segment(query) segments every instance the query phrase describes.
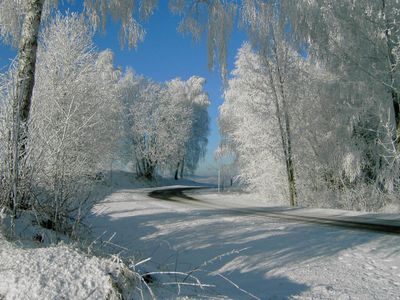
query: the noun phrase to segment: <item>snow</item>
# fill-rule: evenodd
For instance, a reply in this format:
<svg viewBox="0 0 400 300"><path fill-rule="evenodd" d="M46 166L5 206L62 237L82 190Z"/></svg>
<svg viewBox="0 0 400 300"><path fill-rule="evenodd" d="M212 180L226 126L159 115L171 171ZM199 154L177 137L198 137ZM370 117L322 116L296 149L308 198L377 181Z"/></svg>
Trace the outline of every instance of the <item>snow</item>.
<svg viewBox="0 0 400 300"><path fill-rule="evenodd" d="M246 193L217 193L215 189L204 189L185 191L186 195L203 201L201 205L190 199L181 200L175 197L169 201L152 198L148 194L154 190L190 186L205 187L187 180L174 181L159 178L157 183L164 187L149 187L149 183L134 181L131 173L115 172L107 185L97 191L99 197L102 192L107 194L92 210L86 221L92 231L92 247L109 254L105 258L88 254L70 244L65 243L45 232L45 240L58 244L47 246L34 242L9 242L0 235L0 299L114 299L121 290L133 293L141 288L132 272L126 281L127 265L142 275L151 273L150 286L158 299L400 299L400 235L388 234L299 222L260 215L243 214L234 210L264 208L300 216L315 216L333 218L365 218L379 222L399 222L399 214L369 214L336 210L310 209L291 209L286 207L270 206L259 196ZM30 228L28 235L35 234L35 229ZM123 265L117 257L123 258L127 264Z"/></svg>
<svg viewBox="0 0 400 300"><path fill-rule="evenodd" d="M138 282L136 274L130 271L116 256L106 257L94 256L87 248L85 252L81 250L83 244L74 244L65 236L36 225L36 219L34 215L25 211L16 221L16 239L10 241L5 238L10 227L10 219L0 212L0 299L117 299L121 290L124 295L137 295L138 288L143 288ZM132 190L159 184L167 186L177 181L160 178L154 183L136 180L130 172L114 171L107 179L105 184L100 184L93 193L93 198L98 198L119 189L128 188ZM180 184L186 184L191 181L179 180ZM94 240L91 248L96 248Z"/></svg>
<svg viewBox="0 0 400 300"><path fill-rule="evenodd" d="M301 207L291 208L286 206L282 206L282 202L278 201L265 200L262 195L258 194L234 192L219 193L215 191L211 190L204 191L200 189L185 192L186 195L201 199L204 202L229 208L259 208L264 209L269 212L276 212L283 213L288 216L319 217L334 220L339 220L357 222L361 223L366 222L374 224L396 224L400 227L400 214L394 209L395 213L378 213L353 211L336 209L307 208Z"/></svg>
<svg viewBox="0 0 400 300"><path fill-rule="evenodd" d="M87 256L80 251L69 246L61 244L57 246L42 248L32 248L24 249L13 244L0 237L0 299L105 299L113 296L112 282L109 273L116 273L117 265L108 260L92 256Z"/></svg>
<svg viewBox="0 0 400 300"><path fill-rule="evenodd" d="M259 215L252 216L235 213L228 209L193 205L190 201L182 202L157 200L146 195L155 188L126 188L115 191L93 209L93 214L88 220L92 225L93 235L101 237L98 241L106 241L113 236L109 250L136 261L151 258L139 267L142 273L150 272L171 271L189 272L203 283L214 286L205 288L168 285L164 283L184 281L179 275L155 275L155 281L151 286L160 299L177 299L177 293L190 299L203 299L209 297L218 299L399 299L400 283L400 235L386 234L282 220ZM206 194L198 192L189 192L193 197L222 202L228 207L232 205L243 207L264 205L262 199L254 200L254 195ZM304 214L340 215L352 216L361 214L341 211L305 209ZM379 217L394 219L393 215L386 214ZM375 213L367 218L379 218ZM186 279L185 283L194 282Z"/></svg>

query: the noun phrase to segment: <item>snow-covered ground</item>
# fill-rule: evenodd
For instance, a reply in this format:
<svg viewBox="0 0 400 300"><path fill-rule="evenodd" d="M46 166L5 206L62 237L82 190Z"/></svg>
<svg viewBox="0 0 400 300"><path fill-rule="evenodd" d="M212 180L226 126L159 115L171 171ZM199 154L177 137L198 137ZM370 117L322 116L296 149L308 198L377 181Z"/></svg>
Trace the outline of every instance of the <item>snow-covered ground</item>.
<svg viewBox="0 0 400 300"><path fill-rule="evenodd" d="M7 299L117 299L122 295L128 299L132 296L138 298L145 287L135 272L131 271L133 267L123 263L118 257L104 251L96 245L96 241L88 240L72 242L67 236L39 226L32 212L23 212L16 222L16 229L14 237L8 240L4 237L10 234L10 219L0 211L0 300ZM151 185L170 185L177 182L160 178L154 183L136 181L131 173L116 171L104 182L97 187L93 194L94 199L98 199L108 194L112 195L112 191L124 188L136 189ZM179 180L181 184L193 183L185 180ZM102 256L93 256L94 252Z"/></svg>
<svg viewBox="0 0 400 300"><path fill-rule="evenodd" d="M147 196L149 188L130 188L126 187L116 190L93 209L93 213L88 220L98 241L108 247L108 251L113 251L136 262L148 258L147 262L140 265L140 272L164 272L156 274L152 287L160 299L175 299L177 293L191 298L200 299L212 297L221 299L400 299L400 235L379 233L282 220L258 215L253 216L237 214L227 209L194 206L190 203L158 200ZM237 206L261 206L265 204L250 195L206 195L194 192L192 196ZM185 272L196 277L204 284L211 285L203 288L184 284L196 283L193 278L175 273L169 276L166 272ZM311 214L322 214L324 210L307 210ZM329 211L325 215L333 214L352 214L338 211ZM185 282L177 287L176 282Z"/></svg>
<svg viewBox="0 0 400 300"><path fill-rule="evenodd" d="M33 247L26 247L6 241L0 234L0 299L106 299L118 299L118 289L114 288L118 285L129 284L121 274L124 268L120 262L85 254L70 245L61 244L48 247Z"/></svg>
<svg viewBox="0 0 400 300"><path fill-rule="evenodd" d="M189 199L180 202L174 197L169 201L156 199L148 196L149 192L159 189L165 189L176 183L181 187L194 183L189 181L159 180L157 184L166 186L161 188L149 187L147 183L139 182L132 183L133 178L127 173L115 173L112 182L97 190L98 195L105 193L105 198L95 206L86 221L91 226L93 244L88 246L109 254L102 258L90 255L72 246L63 243L46 247L35 241L11 243L0 236L0 299L112 299L117 297L118 292L133 293L140 299L138 287L145 293L145 288L127 267L135 266L135 270L142 274L155 273L145 277L158 299L400 299L400 235L380 233L297 222L260 215L241 214L236 210L266 207L261 197L250 194L232 193L218 193L214 190L205 191L197 190L185 191L186 195L204 201L200 205ZM366 214L335 210L271 208L293 215L316 216L392 221L400 222L399 214ZM57 238L49 231L44 238L50 242L57 242ZM31 228L28 236L34 235L37 228ZM123 265L118 258L126 260ZM144 293L144 300L150 296Z"/></svg>

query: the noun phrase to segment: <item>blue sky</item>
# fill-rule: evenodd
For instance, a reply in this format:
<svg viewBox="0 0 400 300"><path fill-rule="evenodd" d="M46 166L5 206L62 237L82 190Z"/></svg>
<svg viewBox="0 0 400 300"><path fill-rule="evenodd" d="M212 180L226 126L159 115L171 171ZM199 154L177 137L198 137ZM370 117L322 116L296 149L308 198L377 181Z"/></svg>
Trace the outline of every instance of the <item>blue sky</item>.
<svg viewBox="0 0 400 300"><path fill-rule="evenodd" d="M168 12L167 1L159 1L159 7L148 21L142 23L146 31L146 36L144 42L140 43L136 50L121 49L118 39L119 26L109 21L106 32L96 34L94 41L99 50L110 49L115 53L115 65L124 68L128 66L132 67L136 73L144 75L161 82L177 77L186 79L193 75L201 76L207 79L205 88L211 98L211 105L209 109L211 124L208 149L205 160L200 164L197 173L203 175L216 173L213 169L214 163L213 154L219 142L219 136L217 120L218 114L218 107L222 102L222 83L218 65L213 72L208 70L207 46L205 38L198 42L194 42L191 37L177 32L180 17ZM235 29L231 38L228 49L228 69L232 70L237 49L241 46L245 38L245 34ZM0 44L0 67L5 66L16 54L15 50ZM69 9L75 10L81 5L77 4Z"/></svg>

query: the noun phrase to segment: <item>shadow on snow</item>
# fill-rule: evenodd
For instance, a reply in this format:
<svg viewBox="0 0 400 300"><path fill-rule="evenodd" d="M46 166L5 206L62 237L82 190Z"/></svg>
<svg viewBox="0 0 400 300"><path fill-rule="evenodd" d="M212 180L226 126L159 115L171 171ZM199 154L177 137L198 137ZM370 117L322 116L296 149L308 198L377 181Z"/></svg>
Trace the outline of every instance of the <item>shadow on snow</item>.
<svg viewBox="0 0 400 300"><path fill-rule="evenodd" d="M216 284L216 294L220 288L231 285L217 274L221 274L230 279L242 288L263 299L287 299L310 288L306 285L293 282L288 278L273 274L278 268L290 269L293 264L309 263L324 257L332 256L343 250L361 245L382 237L379 233L367 233L346 229L281 221L276 219L265 222L265 218L259 216L253 217L233 214L230 210L218 209L208 210L185 210L177 204L177 211L165 211L165 207L155 204L154 210L148 200L129 199L132 194L128 191L120 191L121 201L115 200L116 205L98 215L89 217L95 236L107 231L108 235L101 238L105 240L115 232L114 243L127 249L121 253L126 256L134 256L137 261L151 256L151 260L145 267L152 270L167 270L187 272L196 270L193 274L199 277L203 283ZM246 299L250 297L232 286L228 289L224 287L224 294L235 299ZM400 246L393 241L394 252L400 251ZM120 252L122 248L116 247L114 252Z"/></svg>

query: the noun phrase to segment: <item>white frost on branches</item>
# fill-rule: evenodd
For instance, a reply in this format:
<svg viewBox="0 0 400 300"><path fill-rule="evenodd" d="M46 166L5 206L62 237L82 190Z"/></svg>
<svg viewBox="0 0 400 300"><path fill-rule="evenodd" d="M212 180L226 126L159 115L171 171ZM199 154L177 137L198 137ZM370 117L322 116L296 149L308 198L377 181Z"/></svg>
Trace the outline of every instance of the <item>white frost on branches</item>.
<svg viewBox="0 0 400 300"><path fill-rule="evenodd" d="M126 139L132 141L130 146L137 173L142 176L153 179L157 170L162 172L175 171L183 174L183 169L190 174L195 170L200 159L204 156L207 143L208 127L209 122L207 109L209 104L208 95L203 91L204 79L199 77L192 77L186 81L175 79L163 84L159 84L142 77L135 76L129 70L120 83L126 109L128 129L126 128L127 135Z"/></svg>

